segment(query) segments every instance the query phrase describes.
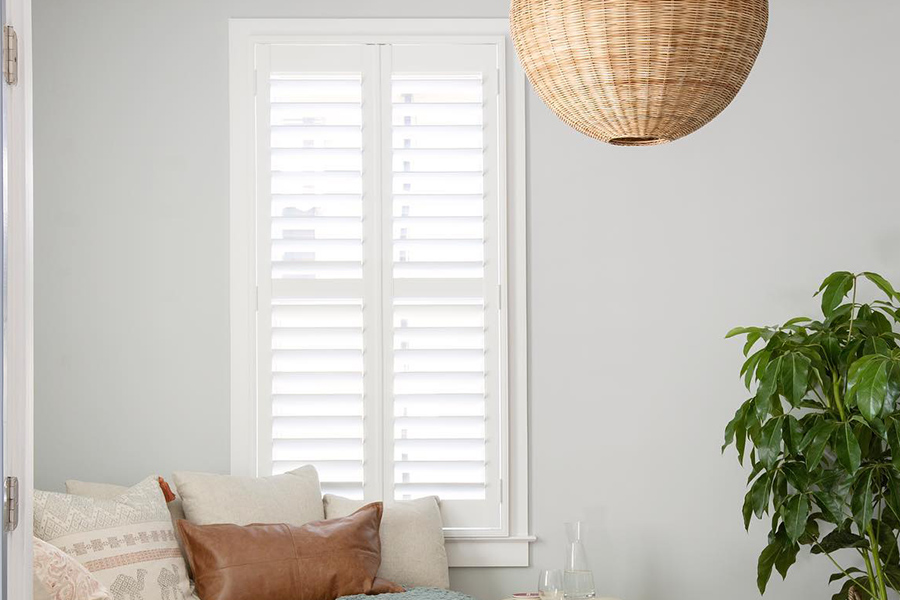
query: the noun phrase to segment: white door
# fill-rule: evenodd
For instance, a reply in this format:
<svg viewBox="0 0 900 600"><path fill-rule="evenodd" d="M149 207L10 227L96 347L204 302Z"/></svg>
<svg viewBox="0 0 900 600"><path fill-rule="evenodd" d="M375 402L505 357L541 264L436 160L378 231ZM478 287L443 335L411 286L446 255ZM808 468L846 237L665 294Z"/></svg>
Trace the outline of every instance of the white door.
<svg viewBox="0 0 900 600"><path fill-rule="evenodd" d="M3 16L3 24L11 27L15 38L4 28L0 45L0 62L3 66L1 138L4 169L0 170L2 193L2 275L1 279L3 317L1 322L2 392L3 418L0 446L3 490L17 489L16 499L4 493L2 553L0 557L3 599L24 600L31 597L32 483L33 444L32 427L33 376L32 363L32 223L31 46L31 0L0 0L0 12Z"/></svg>

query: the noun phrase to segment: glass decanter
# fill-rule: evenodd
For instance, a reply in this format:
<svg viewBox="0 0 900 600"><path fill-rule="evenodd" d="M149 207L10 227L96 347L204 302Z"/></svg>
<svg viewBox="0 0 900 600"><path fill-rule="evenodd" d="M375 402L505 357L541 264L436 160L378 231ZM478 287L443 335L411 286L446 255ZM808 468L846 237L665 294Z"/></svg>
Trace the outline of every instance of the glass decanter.
<svg viewBox="0 0 900 600"><path fill-rule="evenodd" d="M566 563L564 573L564 596L568 599L590 599L596 596L592 572L589 565L583 543L583 536L584 530L583 523L579 522L565 523L568 540Z"/></svg>

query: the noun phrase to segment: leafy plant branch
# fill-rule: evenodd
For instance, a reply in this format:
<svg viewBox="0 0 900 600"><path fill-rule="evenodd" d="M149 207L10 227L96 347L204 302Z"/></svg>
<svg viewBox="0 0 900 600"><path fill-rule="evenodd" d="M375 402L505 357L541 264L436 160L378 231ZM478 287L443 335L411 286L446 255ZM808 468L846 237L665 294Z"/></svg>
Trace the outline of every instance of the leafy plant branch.
<svg viewBox="0 0 900 600"><path fill-rule="evenodd" d="M847 600L852 588L874 600L888 600L889 590L900 591L900 405L900 295L885 278L873 272L853 273L840 271L827 276L816 294L821 298L822 318L797 317L777 326L735 328L726 337L745 336L744 361L740 373L751 396L740 406L726 428L724 450L734 444L740 464L749 463L751 470L742 511L746 529L753 518L766 519L770 526L767 546L761 551L757 567L757 584L763 594L775 569L784 579L803 545L813 554L824 554L838 570L830 580L844 582L833 600ZM836 551L855 549L865 570L837 562ZM860 286L866 281L880 297L867 303L859 303Z"/></svg>

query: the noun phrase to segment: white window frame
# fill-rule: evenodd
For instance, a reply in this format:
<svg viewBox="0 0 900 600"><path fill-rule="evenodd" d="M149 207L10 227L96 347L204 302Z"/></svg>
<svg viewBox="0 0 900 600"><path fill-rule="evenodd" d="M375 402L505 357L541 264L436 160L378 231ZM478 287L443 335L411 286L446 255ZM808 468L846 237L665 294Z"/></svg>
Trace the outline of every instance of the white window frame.
<svg viewBox="0 0 900 600"><path fill-rule="evenodd" d="M526 272L525 79L512 50L507 19L230 19L230 37L230 328L231 350L231 473L256 476L258 461L258 433L256 325L257 294L256 251L256 182L255 85L254 60L256 45L291 42L396 43L495 43L505 64L506 81L500 81L506 119L499 124L506 143L506 167L505 194L501 193L500 210L506 214L506 239L501 251L506 253L506 284L501 290L501 302L507 316L507 374L501 412L505 418L507 436L502 446L502 509L507 525L499 535L447 537L448 556L452 567L528 566L530 536L528 506L528 445Z"/></svg>

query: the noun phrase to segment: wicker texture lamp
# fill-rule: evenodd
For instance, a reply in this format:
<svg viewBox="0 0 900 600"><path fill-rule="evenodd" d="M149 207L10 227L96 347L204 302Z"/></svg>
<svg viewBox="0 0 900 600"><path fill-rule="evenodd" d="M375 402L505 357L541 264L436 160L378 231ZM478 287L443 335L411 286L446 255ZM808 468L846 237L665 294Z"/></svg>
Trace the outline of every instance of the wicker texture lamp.
<svg viewBox="0 0 900 600"><path fill-rule="evenodd" d="M749 74L763 42L768 20L768 0L512 0L510 22L513 41L528 78L542 100L567 124L586 135L615 145L653 145L668 142L692 133L713 119L733 100Z"/></svg>

